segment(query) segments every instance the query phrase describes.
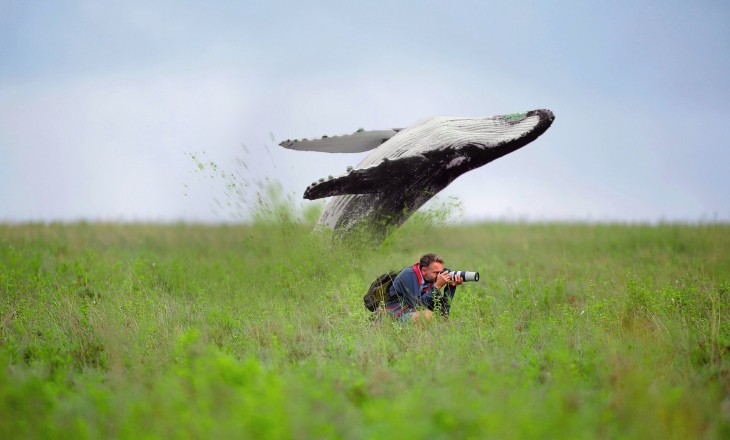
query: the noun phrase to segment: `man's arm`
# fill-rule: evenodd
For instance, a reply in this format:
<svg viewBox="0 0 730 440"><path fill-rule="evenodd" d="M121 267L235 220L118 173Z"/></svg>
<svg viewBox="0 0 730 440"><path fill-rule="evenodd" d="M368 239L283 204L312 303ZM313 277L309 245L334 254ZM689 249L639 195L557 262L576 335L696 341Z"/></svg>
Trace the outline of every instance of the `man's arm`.
<svg viewBox="0 0 730 440"><path fill-rule="evenodd" d="M423 295L421 299L428 309L433 310L440 309L444 314L448 314L450 307L450 301L453 297L457 287L447 284L440 290L434 287Z"/></svg>
<svg viewBox="0 0 730 440"><path fill-rule="evenodd" d="M417 277L411 268L406 268L394 279L392 287L395 291L399 299L404 306L415 308L426 306L420 299L420 288Z"/></svg>
<svg viewBox="0 0 730 440"><path fill-rule="evenodd" d="M435 286L428 294L428 306L430 310L435 310L437 309L441 311L442 315L447 316L450 311L451 301L454 297L457 286L463 283L463 280L460 275L456 275L456 278L451 279L443 285L442 290L438 290ZM424 301L426 298L424 294Z"/></svg>

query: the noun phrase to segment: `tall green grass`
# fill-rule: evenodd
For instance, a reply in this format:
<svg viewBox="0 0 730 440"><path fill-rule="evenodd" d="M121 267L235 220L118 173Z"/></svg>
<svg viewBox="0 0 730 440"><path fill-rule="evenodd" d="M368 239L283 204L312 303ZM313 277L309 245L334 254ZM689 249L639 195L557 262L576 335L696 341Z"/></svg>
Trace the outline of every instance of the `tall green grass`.
<svg viewBox="0 0 730 440"><path fill-rule="evenodd" d="M356 240L338 241L295 220L294 212L281 205L263 213L249 226L74 224L0 225L0 438L223 438L728 438L730 426L730 225L618 225L494 223L449 226L418 215L377 247ZM378 273L411 265L428 250L442 254L450 268L480 271L483 280L459 287L449 320L437 320L424 327L387 322L371 324L361 299L368 284Z"/></svg>

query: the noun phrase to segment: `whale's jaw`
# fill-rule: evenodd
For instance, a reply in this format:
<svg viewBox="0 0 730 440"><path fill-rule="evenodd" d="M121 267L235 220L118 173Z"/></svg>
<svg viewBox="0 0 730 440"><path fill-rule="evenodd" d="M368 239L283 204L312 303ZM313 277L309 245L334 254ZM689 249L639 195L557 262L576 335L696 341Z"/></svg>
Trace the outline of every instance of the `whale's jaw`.
<svg viewBox="0 0 730 440"><path fill-rule="evenodd" d="M424 204L461 175L517 150L533 141L548 129L554 120L554 114L548 110L534 110L525 113L484 118L456 118L436 117L421 121L399 132L376 149L349 174L316 183L307 188L303 197L310 199L334 196L326 206L319 220L320 225L342 232L358 227L364 227L382 237L391 228L399 226Z"/></svg>

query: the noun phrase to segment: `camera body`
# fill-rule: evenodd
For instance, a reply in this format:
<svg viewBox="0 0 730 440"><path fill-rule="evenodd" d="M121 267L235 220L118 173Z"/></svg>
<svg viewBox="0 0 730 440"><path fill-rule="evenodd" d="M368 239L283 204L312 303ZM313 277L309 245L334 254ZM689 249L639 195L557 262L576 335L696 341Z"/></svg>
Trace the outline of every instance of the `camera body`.
<svg viewBox="0 0 730 440"><path fill-rule="evenodd" d="M478 272L468 271L460 271L447 269L443 269L442 273L448 273L453 279L457 274L461 276L464 282L479 281L480 276Z"/></svg>

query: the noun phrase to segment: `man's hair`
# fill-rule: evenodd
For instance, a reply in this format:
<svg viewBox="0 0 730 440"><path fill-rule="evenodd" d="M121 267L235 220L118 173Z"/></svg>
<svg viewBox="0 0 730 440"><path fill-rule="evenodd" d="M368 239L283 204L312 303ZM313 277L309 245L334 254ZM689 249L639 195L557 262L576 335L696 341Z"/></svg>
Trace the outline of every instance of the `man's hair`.
<svg viewBox="0 0 730 440"><path fill-rule="evenodd" d="M441 257L434 253L427 253L420 258L420 263L419 263L421 268L426 268L430 266L432 262L438 262L442 264L444 263L443 259Z"/></svg>

